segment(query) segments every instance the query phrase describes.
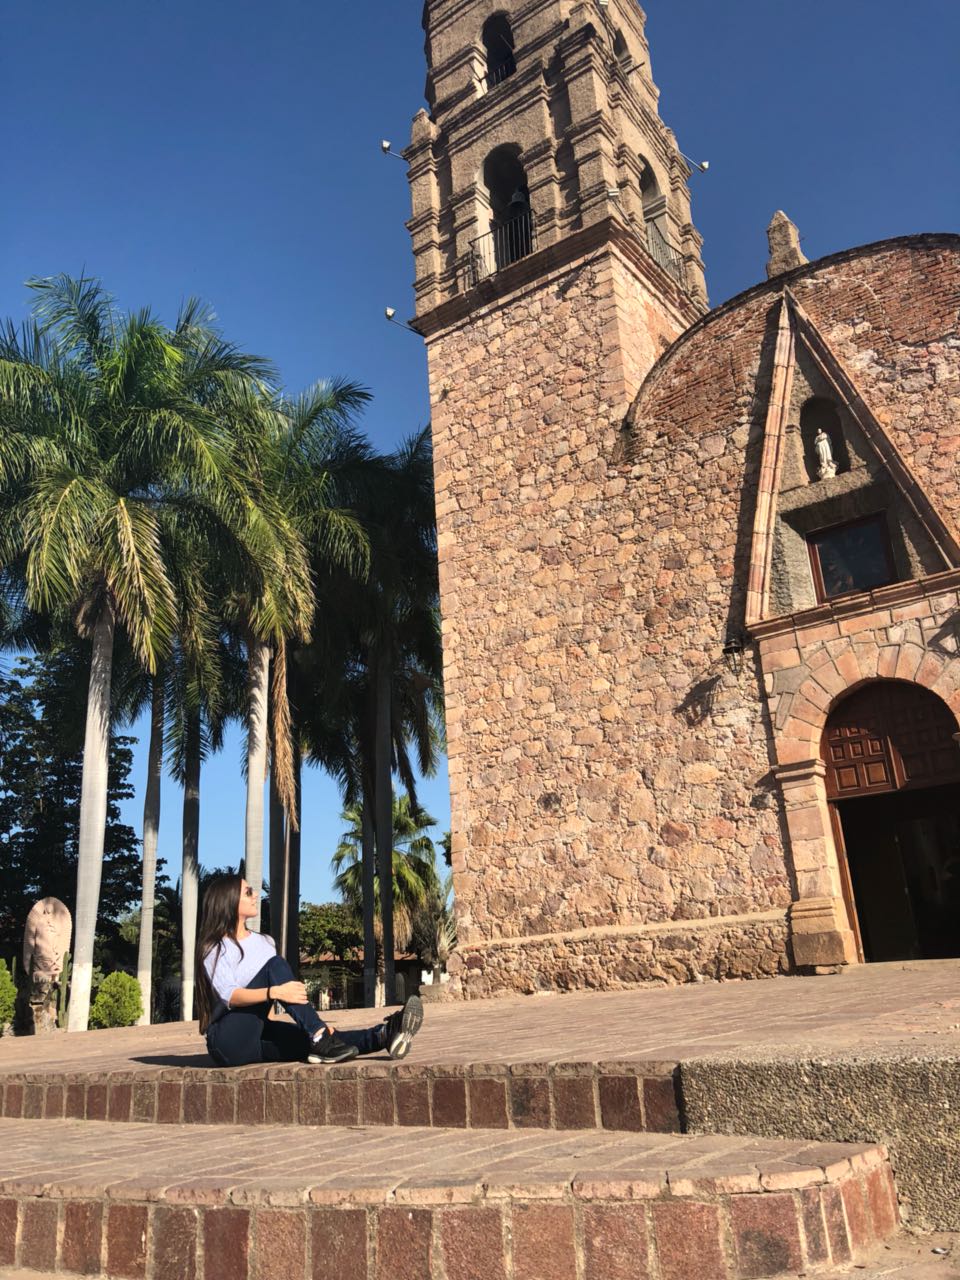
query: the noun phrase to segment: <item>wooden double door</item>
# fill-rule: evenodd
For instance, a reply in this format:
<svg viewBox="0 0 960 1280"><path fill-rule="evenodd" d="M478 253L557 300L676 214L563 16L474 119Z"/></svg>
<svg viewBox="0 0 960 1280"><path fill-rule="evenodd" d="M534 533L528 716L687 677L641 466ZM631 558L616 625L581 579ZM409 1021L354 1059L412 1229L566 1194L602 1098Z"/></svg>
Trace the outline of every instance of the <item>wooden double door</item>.
<svg viewBox="0 0 960 1280"><path fill-rule="evenodd" d="M960 748L956 718L942 700L923 687L899 681L877 681L863 687L839 704L827 723L822 742L827 788L850 916L864 960L889 960L960 956Z"/></svg>

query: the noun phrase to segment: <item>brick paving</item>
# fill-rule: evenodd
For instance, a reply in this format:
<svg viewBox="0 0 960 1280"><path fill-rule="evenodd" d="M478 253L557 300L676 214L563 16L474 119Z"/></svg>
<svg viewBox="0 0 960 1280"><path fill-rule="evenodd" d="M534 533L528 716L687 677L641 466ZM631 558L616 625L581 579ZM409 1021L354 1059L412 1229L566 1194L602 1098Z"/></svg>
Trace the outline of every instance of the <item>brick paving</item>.
<svg viewBox="0 0 960 1280"><path fill-rule="evenodd" d="M960 1234L939 1233L935 1235L916 1237L904 1237L881 1246L866 1262L852 1263L838 1271L831 1271L821 1280L960 1280ZM0 1272L0 1280L6 1279Z"/></svg>
<svg viewBox="0 0 960 1280"><path fill-rule="evenodd" d="M610 1280L641 1253L657 1275L680 1276L692 1250L699 1280L737 1280L824 1267L855 1257L898 1229L896 1201L887 1155L880 1147L671 1135L531 1131L527 1133L442 1132L435 1129L302 1129L293 1144L284 1128L221 1125L197 1128L102 1124L95 1133L86 1121L0 1121L0 1265L160 1280L217 1280L225 1274L224 1250L232 1251L229 1280L385 1280L386 1276L425 1280Z"/></svg>
<svg viewBox="0 0 960 1280"><path fill-rule="evenodd" d="M717 983L605 993L573 993L427 1006L424 1028L414 1042L409 1061L416 1066L537 1063L673 1062L714 1054L781 1053L785 1055L871 1053L914 1048L960 1057L960 960L856 966L839 975L815 978L784 977L762 981ZM183 1023L39 1039L0 1039L0 1073L141 1070L210 1064L194 1024ZM373 1011L351 1010L329 1015L338 1025L357 1028L375 1019Z"/></svg>
<svg viewBox="0 0 960 1280"><path fill-rule="evenodd" d="M291 1143L288 1130L272 1126L210 1126L162 1128L138 1124L102 1126L92 1144L90 1125L79 1121L35 1122L0 1120L0 1196L14 1191L45 1196L102 1194L112 1199L161 1199L200 1203L287 1204L337 1202L346 1186L362 1201L422 1203L492 1197L534 1187L539 1198L556 1198L573 1188L589 1199L602 1195L645 1198L667 1193L686 1196L719 1177L722 1189L740 1192L789 1189L837 1179L882 1160L882 1149L865 1144L814 1144L792 1141L718 1137L531 1130L511 1132L368 1128L303 1129Z"/></svg>
<svg viewBox="0 0 960 1280"><path fill-rule="evenodd" d="M350 1232L366 1241L363 1267L343 1273L345 1280L384 1280L380 1260L400 1250L415 1280L512 1280L516 1276L612 1280L639 1248L680 1258L696 1247L700 1280L815 1270L833 1280L849 1273L844 1248L860 1250L897 1227L894 1205L877 1172L856 1172L846 1191L798 1171L797 1154L813 1144L665 1134L681 1127L672 1089L690 1066L716 1059L803 1067L804 1061L862 1063L935 1059L946 1068L960 1058L960 962L864 966L837 976L545 996L428 1006L426 1023L405 1063L370 1057L340 1068L266 1067L227 1072L213 1070L193 1023L0 1042L0 1085L7 1119L0 1121L0 1266L34 1268L97 1275L96 1265L143 1280L220 1280L204 1261L208 1237L231 1261L230 1280L273 1277L266 1242L301 1260L276 1271L277 1280L341 1279L311 1259L343 1254ZM956 1280L944 1258L921 1251L916 1257L894 1252L849 1274L882 1280ZM789 1149L795 1155L767 1169L787 1183L761 1182L762 1163ZM372 1014L359 1010L333 1015L340 1026L362 1026ZM692 1216L670 1217L685 1196ZM901 1158L902 1191L915 1194ZM884 1130L843 1136L876 1141ZM763 1239L770 1256L752 1255Z"/></svg>

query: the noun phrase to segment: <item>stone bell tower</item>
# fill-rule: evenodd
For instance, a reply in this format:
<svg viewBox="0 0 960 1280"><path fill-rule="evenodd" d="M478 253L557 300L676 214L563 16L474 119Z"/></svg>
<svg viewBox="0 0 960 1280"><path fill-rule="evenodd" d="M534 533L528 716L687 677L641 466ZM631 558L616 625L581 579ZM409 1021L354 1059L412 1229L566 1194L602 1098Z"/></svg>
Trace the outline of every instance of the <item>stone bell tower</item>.
<svg viewBox="0 0 960 1280"><path fill-rule="evenodd" d="M605 524L604 501L627 486L616 465L624 415L659 354L707 310L700 237L691 222L687 165L670 130L660 121L642 10L633 0L426 0L425 11L428 110L417 113L409 150L418 327L427 342L435 454L455 882L459 925L455 978L466 994L567 983L536 938L570 939L591 928L620 928L650 913L623 888L621 861L632 856L607 820L612 805L644 805L642 779L631 771L621 732L605 732L603 716L617 718L616 657L610 622L630 560L642 553L627 531Z"/></svg>

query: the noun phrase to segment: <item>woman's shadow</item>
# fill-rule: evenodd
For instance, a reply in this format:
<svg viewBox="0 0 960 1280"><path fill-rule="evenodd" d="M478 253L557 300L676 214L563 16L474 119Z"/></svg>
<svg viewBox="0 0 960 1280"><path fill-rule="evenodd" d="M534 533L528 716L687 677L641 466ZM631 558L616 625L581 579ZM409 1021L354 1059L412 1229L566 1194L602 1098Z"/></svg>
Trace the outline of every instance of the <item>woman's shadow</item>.
<svg viewBox="0 0 960 1280"><path fill-rule="evenodd" d="M195 1067L209 1067L213 1065L213 1061L207 1053L200 1053L196 1054L167 1054L138 1056L132 1057L131 1061L147 1065L188 1068Z"/></svg>

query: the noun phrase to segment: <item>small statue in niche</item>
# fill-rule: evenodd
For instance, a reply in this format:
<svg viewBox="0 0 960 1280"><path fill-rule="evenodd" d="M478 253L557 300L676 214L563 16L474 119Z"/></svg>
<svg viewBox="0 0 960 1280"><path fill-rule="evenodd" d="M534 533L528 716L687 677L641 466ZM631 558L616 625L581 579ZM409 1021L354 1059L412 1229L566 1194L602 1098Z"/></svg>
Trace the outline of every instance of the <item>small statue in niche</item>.
<svg viewBox="0 0 960 1280"><path fill-rule="evenodd" d="M822 480L836 476L837 472L837 462L834 456L832 443L830 437L821 426L814 439L814 449L817 461L817 469L818 479Z"/></svg>

